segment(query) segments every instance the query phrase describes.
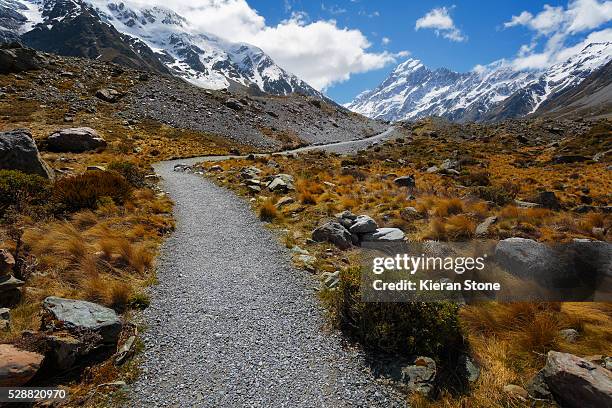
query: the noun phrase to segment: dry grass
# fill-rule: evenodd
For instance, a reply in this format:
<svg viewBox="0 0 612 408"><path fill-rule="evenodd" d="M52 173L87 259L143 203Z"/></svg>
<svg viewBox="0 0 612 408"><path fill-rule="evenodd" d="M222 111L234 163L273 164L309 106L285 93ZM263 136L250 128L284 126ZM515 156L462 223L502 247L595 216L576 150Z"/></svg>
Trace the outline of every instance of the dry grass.
<svg viewBox="0 0 612 408"><path fill-rule="evenodd" d="M264 201L259 209L259 217L262 221L271 222L279 218L279 212L275 205L275 200L273 196Z"/></svg>
<svg viewBox="0 0 612 408"><path fill-rule="evenodd" d="M596 235L592 229L611 230L612 218L609 214L594 212L579 214L568 210L581 202L576 198L584 193L578 188L588 188L594 205L605 205L612 185L605 175L605 164L578 164L570 166L550 166L548 154L531 147L514 153L495 141L485 144L462 141L460 145L416 138L408 149L389 144L378 151L369 150L359 163L359 172L342 170L342 159L346 164L355 158L344 159L332 156L302 155L297 159L275 158L281 168L274 170L265 168L262 177L275 173L287 173L316 183L331 182L336 186L319 195L316 200L302 199L308 184L299 187L294 196L296 203L283 208L284 218L276 223L277 227L291 230L287 245L305 247L320 260L319 273L339 269L348 270L360 261L355 251L342 252L323 244L310 244L306 241L318 221L347 208L357 214L367 214L378 220L380 226L400 226L411 240L432 239L453 241L471 239L477 225L487 217L496 216L498 221L489 228L489 236L497 240L516 235L543 241L566 241L576 238L610 239L610 235ZM505 304L489 303L463 307L459 318L467 337L467 345L482 368L481 375L468 394L460 395L445 391L434 401L415 396L411 399L412 407L523 407L524 403L504 393L502 388L509 383L523 386L543 366L546 352L553 349L581 355L609 354L612 337L612 309L608 303L525 303ZM485 170L468 163L462 173L470 175L464 179L426 173L421 170L452 154L457 149L483 162ZM555 191L563 207L559 212L540 208L519 208L511 201L515 198L526 200L543 190ZM417 187L410 198L391 183L393 176L381 177L387 174L416 174ZM248 196L232 179L241 167L254 164L248 161L239 160L225 164L221 183ZM568 343L559 336L559 329L574 328L581 334L577 343ZM254 205L259 212L272 199L273 195L263 190ZM523 154L532 158L538 165L517 168L512 163ZM340 302L334 292L325 292L322 296L328 306ZM401 219L401 210L408 206L416 208L418 214L407 219ZM332 306L331 320L337 321L341 318ZM400 158L409 164L398 164ZM485 188L475 192L476 187Z"/></svg>

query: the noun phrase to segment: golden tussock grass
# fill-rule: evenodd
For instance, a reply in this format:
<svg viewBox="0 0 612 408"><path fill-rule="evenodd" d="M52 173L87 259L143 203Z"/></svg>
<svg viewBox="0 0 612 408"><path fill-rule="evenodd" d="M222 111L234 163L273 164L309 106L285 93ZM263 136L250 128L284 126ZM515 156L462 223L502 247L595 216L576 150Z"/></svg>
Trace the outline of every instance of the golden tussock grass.
<svg viewBox="0 0 612 408"><path fill-rule="evenodd" d="M264 201L261 205L259 209L259 217L262 221L271 222L279 218L280 214L275 205L275 201L274 197L270 197Z"/></svg>

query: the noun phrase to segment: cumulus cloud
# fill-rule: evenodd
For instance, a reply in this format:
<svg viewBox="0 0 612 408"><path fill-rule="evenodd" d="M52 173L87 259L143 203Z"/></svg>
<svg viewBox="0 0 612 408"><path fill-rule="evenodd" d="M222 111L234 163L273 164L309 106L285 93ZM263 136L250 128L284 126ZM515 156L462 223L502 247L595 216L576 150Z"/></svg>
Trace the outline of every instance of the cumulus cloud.
<svg viewBox="0 0 612 408"><path fill-rule="evenodd" d="M189 0L127 0L125 3L151 7L157 6L170 8L185 17L195 29L216 35L229 41L248 43L259 47L274 59L276 63L288 71L295 74L319 90L324 90L333 84L348 80L352 74L365 72L381 68L394 62L405 53L375 52L370 50L372 45L360 30L340 27L334 19L312 21L303 13L293 11L289 18L274 25L268 25L264 17L248 4L246 0L200 0L196 2ZM285 10L292 10L293 1L285 1ZM340 10L334 7L335 12Z"/></svg>
<svg viewBox="0 0 612 408"><path fill-rule="evenodd" d="M384 45L388 45L391 41L388 37L384 37L381 39L381 43Z"/></svg>
<svg viewBox="0 0 612 408"><path fill-rule="evenodd" d="M415 30L424 29L433 29L437 35L441 35L449 40L458 42L467 40L467 37L456 27L452 18L450 15L450 8L444 7L436 8L431 10L422 17L417 20L415 26Z"/></svg>
<svg viewBox="0 0 612 408"><path fill-rule="evenodd" d="M508 22L504 23L505 28L523 26L533 31L534 35L530 43L521 46L513 63L515 67L521 69L544 68L564 60L580 51L587 45L594 42L612 42L612 28L601 29L602 25L612 21L612 0L570 0L566 7L545 5L541 11L535 15L526 11L512 17ZM575 36L583 37L576 41ZM543 46L538 50L539 45ZM574 44L569 44L571 40Z"/></svg>

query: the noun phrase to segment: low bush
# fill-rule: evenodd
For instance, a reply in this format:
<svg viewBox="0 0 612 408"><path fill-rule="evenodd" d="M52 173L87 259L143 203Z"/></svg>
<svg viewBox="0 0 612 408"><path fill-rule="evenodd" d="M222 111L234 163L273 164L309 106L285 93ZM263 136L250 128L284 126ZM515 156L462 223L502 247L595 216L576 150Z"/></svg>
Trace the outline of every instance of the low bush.
<svg viewBox="0 0 612 408"><path fill-rule="evenodd" d="M108 170L116 172L120 174L131 184L135 187L140 188L145 187L145 172L139 167L135 164L130 162L122 161L118 161L116 162L112 162L107 166Z"/></svg>
<svg viewBox="0 0 612 408"><path fill-rule="evenodd" d="M405 355L424 355L440 358L461 347L463 341L458 318L458 305L448 302L424 302L386 303L364 302L360 299L361 273L360 268L352 268L341 274L339 289L331 294L329 302L338 326L348 335L370 349L387 353L399 353Z"/></svg>
<svg viewBox="0 0 612 408"><path fill-rule="evenodd" d="M124 177L116 172L108 171L87 171L89 172L74 176L62 178L56 182L53 191L53 198L64 210L73 212L83 209L95 209L102 198L108 197L118 204L123 204L130 196L132 191L132 187Z"/></svg>
<svg viewBox="0 0 612 408"><path fill-rule="evenodd" d="M514 185L510 183L505 183L501 185L489 186L478 186L472 189L472 193L482 199L487 201L491 201L497 204L502 206L507 204L511 202L515 199L517 195L519 190L518 186Z"/></svg>
<svg viewBox="0 0 612 408"><path fill-rule="evenodd" d="M263 203L259 211L259 217L262 221L271 222L279 216L278 212L273 199L269 198Z"/></svg>
<svg viewBox="0 0 612 408"><path fill-rule="evenodd" d="M490 176L488 172L480 170L478 171L470 172L460 177L460 181L467 186L490 186Z"/></svg>
<svg viewBox="0 0 612 408"><path fill-rule="evenodd" d="M37 175L26 174L19 171L9 170L0 170L0 216L1 218L9 207L13 207L18 212L23 211L27 206L45 204L50 196L50 182L46 179Z"/></svg>

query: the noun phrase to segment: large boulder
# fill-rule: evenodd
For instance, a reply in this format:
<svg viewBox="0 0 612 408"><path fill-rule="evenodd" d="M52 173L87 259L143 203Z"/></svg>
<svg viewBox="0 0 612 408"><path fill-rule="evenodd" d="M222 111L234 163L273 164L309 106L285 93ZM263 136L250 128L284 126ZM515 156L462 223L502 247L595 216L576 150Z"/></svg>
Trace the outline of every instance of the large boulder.
<svg viewBox="0 0 612 408"><path fill-rule="evenodd" d="M15 129L15 130L4 132L0 132L0 170L17 170L25 173L38 175L49 179L53 179L54 175L53 171L42 159L32 136L29 130L25 129Z"/></svg>
<svg viewBox="0 0 612 408"><path fill-rule="evenodd" d="M529 239L517 237L513 237L499 241L495 249L495 258L499 265L513 275L523 278L533 279L537 279L555 264L555 253L548 245Z"/></svg>
<svg viewBox="0 0 612 408"><path fill-rule="evenodd" d="M85 331L94 332L100 335L105 343L112 344L116 343L122 328L122 322L120 318L113 310L97 304L85 301L60 298L58 297L48 297L43 302L43 308L46 313L44 317L44 324L47 329L65 329L73 333L79 334Z"/></svg>
<svg viewBox="0 0 612 408"><path fill-rule="evenodd" d="M605 279L612 279L612 244L601 241L575 240L567 244L560 244L551 246L529 239L515 237L499 241L495 249L495 261L512 275L525 279L532 280L551 289L569 289L576 290L580 286L587 290L593 291ZM574 293L578 296L578 290Z"/></svg>
<svg viewBox="0 0 612 408"><path fill-rule="evenodd" d="M593 407L612 407L612 373L604 368L572 354L550 351L547 356L547 362L541 373L546 384L556 400L564 407L572 408Z"/></svg>
<svg viewBox="0 0 612 408"><path fill-rule="evenodd" d="M0 47L0 74L18 73L26 71L39 69L48 63L44 57L33 49L23 47L18 43L11 43L1 46Z"/></svg>
<svg viewBox="0 0 612 408"><path fill-rule="evenodd" d="M88 127L81 127L77 128L70 128L58 130L48 137L47 141L48 149L55 152L70 152L79 153L106 147L107 145L106 141L93 129Z"/></svg>
<svg viewBox="0 0 612 408"><path fill-rule="evenodd" d="M331 221L315 229L312 234L312 240L319 242L328 242L332 243L342 250L347 249L351 247L352 243L351 233L343 226L339 222Z"/></svg>
<svg viewBox="0 0 612 408"><path fill-rule="evenodd" d="M44 358L44 356L37 353L21 350L9 344L0 344L0 387L19 387L25 384L37 373Z"/></svg>
<svg viewBox="0 0 612 408"><path fill-rule="evenodd" d="M394 183L399 186L401 187L405 187L412 188L416 186L415 178L413 174L408 176L402 176L395 179L394 178Z"/></svg>
<svg viewBox="0 0 612 408"><path fill-rule="evenodd" d="M361 238L363 242L393 242L404 241L405 235L403 231L397 228L377 228L376 231L362 235Z"/></svg>

